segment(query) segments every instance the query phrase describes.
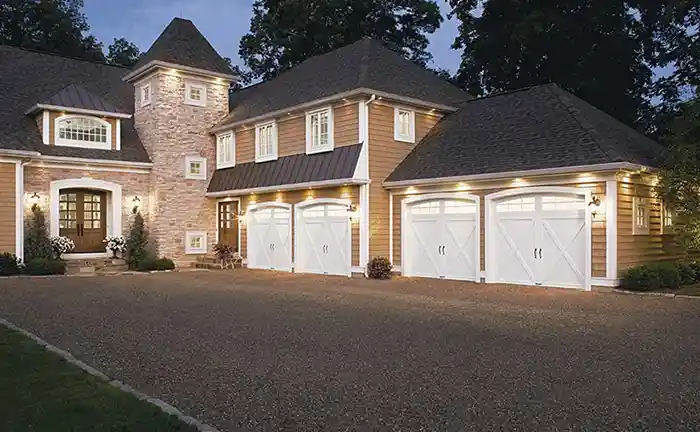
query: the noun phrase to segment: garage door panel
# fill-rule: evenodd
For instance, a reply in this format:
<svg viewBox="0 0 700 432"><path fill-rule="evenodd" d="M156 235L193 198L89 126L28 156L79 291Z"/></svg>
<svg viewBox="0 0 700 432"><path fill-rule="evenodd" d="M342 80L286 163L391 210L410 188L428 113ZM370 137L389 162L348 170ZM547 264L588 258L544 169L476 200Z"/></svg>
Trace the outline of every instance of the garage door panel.
<svg viewBox="0 0 700 432"><path fill-rule="evenodd" d="M440 258L438 233L439 231L439 221L434 217L430 218L421 218L412 221L412 226L409 230L407 241L410 251L406 254L407 266L407 274L423 277L431 277L436 278L440 276L441 266L439 262Z"/></svg>
<svg viewBox="0 0 700 432"><path fill-rule="evenodd" d="M443 272L446 278L476 280L477 256L476 252L477 244L477 224L476 220L452 220L446 219L444 223L444 231L443 242L445 246L444 255L445 259Z"/></svg>
<svg viewBox="0 0 700 432"><path fill-rule="evenodd" d="M351 247L350 222L346 205L321 203L297 210L298 217L296 229L297 233L296 237L297 249L296 271L300 272L324 274L347 275L351 274Z"/></svg>
<svg viewBox="0 0 700 432"><path fill-rule="evenodd" d="M324 231L325 231L324 223L322 219L315 219L311 220L305 220L301 232L297 239L300 243L298 250L299 256L296 267L310 273L323 273L322 257L325 253Z"/></svg>
<svg viewBox="0 0 700 432"><path fill-rule="evenodd" d="M271 224L271 229L274 233L272 264L272 268L280 270L290 270L291 266L290 255L291 257L290 238L290 212L285 209L276 209L274 220L275 218L274 224Z"/></svg>
<svg viewBox="0 0 700 432"><path fill-rule="evenodd" d="M247 232L248 240L247 244L249 261L247 265L251 268L286 270L291 270L291 257L289 245L290 210L279 207L265 207L253 210L249 212Z"/></svg>
<svg viewBox="0 0 700 432"><path fill-rule="evenodd" d="M534 266L535 262L535 218L521 217L502 220L496 224L494 262L499 281L524 284L533 284L536 278Z"/></svg>
<svg viewBox="0 0 700 432"><path fill-rule="evenodd" d="M327 249L326 272L332 274L349 274L351 270L350 266L351 260L350 238L349 237L349 224L347 214L347 210L343 209L346 215L345 217L329 217L327 221L328 231L331 234L327 241L328 245Z"/></svg>
<svg viewBox="0 0 700 432"><path fill-rule="evenodd" d="M585 238L585 223L578 218L564 217L549 217L542 220L542 235L541 246L543 255L541 261L542 272L541 277L541 284L546 285L580 286L585 284L586 243Z"/></svg>

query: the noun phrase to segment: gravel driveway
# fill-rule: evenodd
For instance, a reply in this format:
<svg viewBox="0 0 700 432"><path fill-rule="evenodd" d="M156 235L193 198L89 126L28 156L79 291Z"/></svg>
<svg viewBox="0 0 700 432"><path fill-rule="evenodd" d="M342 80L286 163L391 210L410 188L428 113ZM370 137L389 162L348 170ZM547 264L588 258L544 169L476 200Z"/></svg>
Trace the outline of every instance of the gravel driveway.
<svg viewBox="0 0 700 432"><path fill-rule="evenodd" d="M88 278L0 279L0 315L125 382L223 430L339 430L437 431L492 430L700 430L700 300L658 298L407 279L386 282L237 270L233 272L200 272Z"/></svg>

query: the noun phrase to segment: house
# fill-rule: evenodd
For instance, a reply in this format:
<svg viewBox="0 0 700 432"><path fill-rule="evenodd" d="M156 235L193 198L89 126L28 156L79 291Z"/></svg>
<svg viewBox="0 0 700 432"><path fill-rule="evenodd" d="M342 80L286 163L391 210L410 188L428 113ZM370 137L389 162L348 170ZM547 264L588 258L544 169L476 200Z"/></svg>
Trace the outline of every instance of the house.
<svg viewBox="0 0 700 432"><path fill-rule="evenodd" d="M0 47L0 234L0 250L23 255L23 223L34 203L47 212L51 234L72 237L77 247L67 258L105 256L103 237L126 233L135 207L144 215L159 253L184 265L212 252L214 243L234 244L250 268L338 275L362 274L370 257L388 256L397 272L410 276L582 288L617 285L620 272L635 264L677 258L670 231L673 219L654 195L655 172L664 150L656 143L553 84L476 99L369 38L308 60L276 77L229 95L229 85L239 79L191 22L176 17L132 70L4 46Z"/></svg>

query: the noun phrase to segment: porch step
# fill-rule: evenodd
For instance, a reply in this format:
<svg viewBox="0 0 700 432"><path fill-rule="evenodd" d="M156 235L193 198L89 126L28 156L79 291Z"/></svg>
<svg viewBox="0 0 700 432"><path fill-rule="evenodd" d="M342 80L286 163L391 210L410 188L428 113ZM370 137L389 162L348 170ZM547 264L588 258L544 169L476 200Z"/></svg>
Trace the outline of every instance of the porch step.
<svg viewBox="0 0 700 432"><path fill-rule="evenodd" d="M215 256L205 255L199 255L201 256L197 256L196 261L199 263L211 263L218 264L218 260Z"/></svg>
<svg viewBox="0 0 700 432"><path fill-rule="evenodd" d="M221 269L221 265L217 263L213 262L203 262L200 261L191 263L191 268L205 269Z"/></svg>
<svg viewBox="0 0 700 432"><path fill-rule="evenodd" d="M107 258L105 259L86 259L68 260L66 263L66 273L71 274L91 275L94 274L110 274L122 272L128 270L128 267L125 261L120 259L115 259Z"/></svg>

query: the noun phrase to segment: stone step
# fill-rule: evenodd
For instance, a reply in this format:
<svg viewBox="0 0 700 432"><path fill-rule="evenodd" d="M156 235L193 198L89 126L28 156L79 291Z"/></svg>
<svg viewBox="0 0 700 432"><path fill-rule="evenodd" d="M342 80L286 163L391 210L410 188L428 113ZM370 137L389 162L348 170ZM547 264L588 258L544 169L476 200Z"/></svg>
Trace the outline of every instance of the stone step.
<svg viewBox="0 0 700 432"><path fill-rule="evenodd" d="M218 263L218 259L214 256L206 255L200 255L202 256L197 256L196 260L200 263Z"/></svg>

